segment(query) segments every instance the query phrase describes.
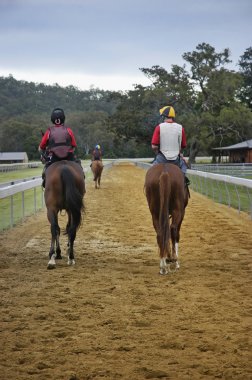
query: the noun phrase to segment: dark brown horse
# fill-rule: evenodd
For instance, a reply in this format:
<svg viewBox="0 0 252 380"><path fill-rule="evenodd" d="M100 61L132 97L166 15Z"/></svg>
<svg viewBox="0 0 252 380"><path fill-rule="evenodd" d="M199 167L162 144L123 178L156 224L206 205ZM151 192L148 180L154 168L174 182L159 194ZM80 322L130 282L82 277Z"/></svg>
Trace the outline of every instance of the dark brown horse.
<svg viewBox="0 0 252 380"><path fill-rule="evenodd" d="M100 188L100 185L101 177L103 169L103 165L102 161L98 160L94 160L91 165L91 169L93 173L93 179L95 182L95 187L96 189Z"/></svg>
<svg viewBox="0 0 252 380"><path fill-rule="evenodd" d="M170 264L175 262L175 268L179 269L178 256L178 245L180 237L180 229L185 213L185 209L187 205L189 196L189 191L184 182L184 176L180 169L175 164L157 164L153 166L147 171L145 181L145 187L146 195L154 226L157 236L157 241L160 253L160 274L167 274L170 269ZM170 238L172 243L172 251L170 248ZM170 222L170 216L171 218L171 225Z"/></svg>
<svg viewBox="0 0 252 380"><path fill-rule="evenodd" d="M49 255L48 269L54 269L56 265L55 259L61 259L61 251L59 239L60 235L60 228L58 222L58 213L62 210L66 210L68 217L66 228L66 233L68 236L68 265L75 265L74 252L73 247L76 236L76 232L81 223L82 217L82 211L84 211L84 206L83 199L85 192L85 183L83 170L80 165L75 162L63 160L51 164L46 171L45 202L47 209L47 216L51 226L51 243Z"/></svg>

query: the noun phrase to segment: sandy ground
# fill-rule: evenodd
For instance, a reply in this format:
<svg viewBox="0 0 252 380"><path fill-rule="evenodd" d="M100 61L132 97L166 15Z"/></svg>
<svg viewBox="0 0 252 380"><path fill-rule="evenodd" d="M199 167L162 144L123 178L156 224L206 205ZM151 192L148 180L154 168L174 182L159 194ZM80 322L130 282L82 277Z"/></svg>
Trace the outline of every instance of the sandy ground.
<svg viewBox="0 0 252 380"><path fill-rule="evenodd" d="M85 199L86 213L75 243L76 267L68 267L65 254L55 270L47 270L50 233L45 211L27 219L22 225L0 235L1 251L0 271L1 321L0 380L35 380L137 379L252 379L251 342L251 312L252 223L247 216L239 216L237 211L218 205L195 193L191 197L181 232L180 257L181 269L177 272L164 277L159 275L159 261L154 231L143 190L145 171L130 165L120 165L104 172L100 190L95 190L93 182L88 183ZM62 234L62 248L66 249L66 238ZM65 226L65 218L61 216L61 226Z"/></svg>

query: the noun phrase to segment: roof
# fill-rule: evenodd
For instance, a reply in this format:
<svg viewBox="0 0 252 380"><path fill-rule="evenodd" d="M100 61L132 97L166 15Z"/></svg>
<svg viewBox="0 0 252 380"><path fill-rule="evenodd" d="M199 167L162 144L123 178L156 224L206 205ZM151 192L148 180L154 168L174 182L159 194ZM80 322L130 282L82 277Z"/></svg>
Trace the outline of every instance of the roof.
<svg viewBox="0 0 252 380"><path fill-rule="evenodd" d="M27 159L27 153L25 152L0 152L0 161L18 160L22 160Z"/></svg>
<svg viewBox="0 0 252 380"><path fill-rule="evenodd" d="M247 149L252 149L252 139L248 140L243 142L228 146L225 147L213 148L213 150L225 150L229 151L230 150Z"/></svg>

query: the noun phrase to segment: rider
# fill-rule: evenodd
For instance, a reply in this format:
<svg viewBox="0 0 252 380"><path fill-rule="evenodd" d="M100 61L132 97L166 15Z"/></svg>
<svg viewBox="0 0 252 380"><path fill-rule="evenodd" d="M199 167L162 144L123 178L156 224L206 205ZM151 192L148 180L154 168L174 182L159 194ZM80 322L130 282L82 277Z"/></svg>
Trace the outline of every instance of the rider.
<svg viewBox="0 0 252 380"><path fill-rule="evenodd" d="M187 169L187 165L185 161L181 152L186 146L186 136L184 128L179 124L175 122L175 109L171 106L165 106L159 110L160 115L162 118L162 122L156 126L153 134L151 144L156 156L153 164L164 163L168 162L173 163L180 167L184 175L186 174ZM185 176L185 182L187 187L190 183L189 179Z"/></svg>
<svg viewBox="0 0 252 380"><path fill-rule="evenodd" d="M49 165L57 161L64 160L76 161L76 157L74 154L75 147L77 146L76 142L75 137L72 130L64 125L65 119L65 115L63 109L59 108L55 108L52 112L51 116L51 120L53 124L51 127L49 127L43 136L38 149L41 154L41 160L45 165L42 174L42 180L43 178L42 186L45 187L45 172Z"/></svg>
<svg viewBox="0 0 252 380"><path fill-rule="evenodd" d="M93 161L97 160L102 161L102 155L101 148L99 144L97 144L92 152L91 162L92 161Z"/></svg>

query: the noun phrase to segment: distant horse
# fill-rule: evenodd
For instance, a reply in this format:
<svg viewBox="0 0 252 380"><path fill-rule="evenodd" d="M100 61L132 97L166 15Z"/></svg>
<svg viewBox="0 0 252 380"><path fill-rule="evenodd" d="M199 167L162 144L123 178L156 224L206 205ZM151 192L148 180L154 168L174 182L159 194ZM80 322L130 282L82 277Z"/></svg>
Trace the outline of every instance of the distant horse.
<svg viewBox="0 0 252 380"><path fill-rule="evenodd" d="M91 169L93 173L93 179L95 182L95 187L96 189L100 188L100 185L101 177L103 169L103 165L102 161L98 160L94 160L91 165Z"/></svg>
<svg viewBox="0 0 252 380"><path fill-rule="evenodd" d="M60 233L60 228L58 224L58 213L65 209L68 216L65 235L66 233L68 236L68 265L75 265L74 252L73 247L76 236L76 232L81 223L82 217L82 211L84 211L84 206L83 199L85 192L85 183L83 170L80 165L75 162L63 160L51 164L46 171L45 198L45 202L47 209L47 216L51 226L51 243L49 255L48 269L54 269L56 265L55 259L61 259L61 251L59 239Z"/></svg>
<svg viewBox="0 0 252 380"><path fill-rule="evenodd" d="M153 166L147 171L145 181L145 191L148 204L152 217L153 225L157 235L157 242L159 247L160 259L160 274L166 274L171 270L170 265L171 263L175 263L175 270L179 268L178 257L178 245L180 237L180 229L185 213L185 209L188 203L189 191L184 182L184 176L179 167L173 164L157 164ZM170 248L170 238L172 243L172 251ZM171 226L170 223L170 216L171 218Z"/></svg>

